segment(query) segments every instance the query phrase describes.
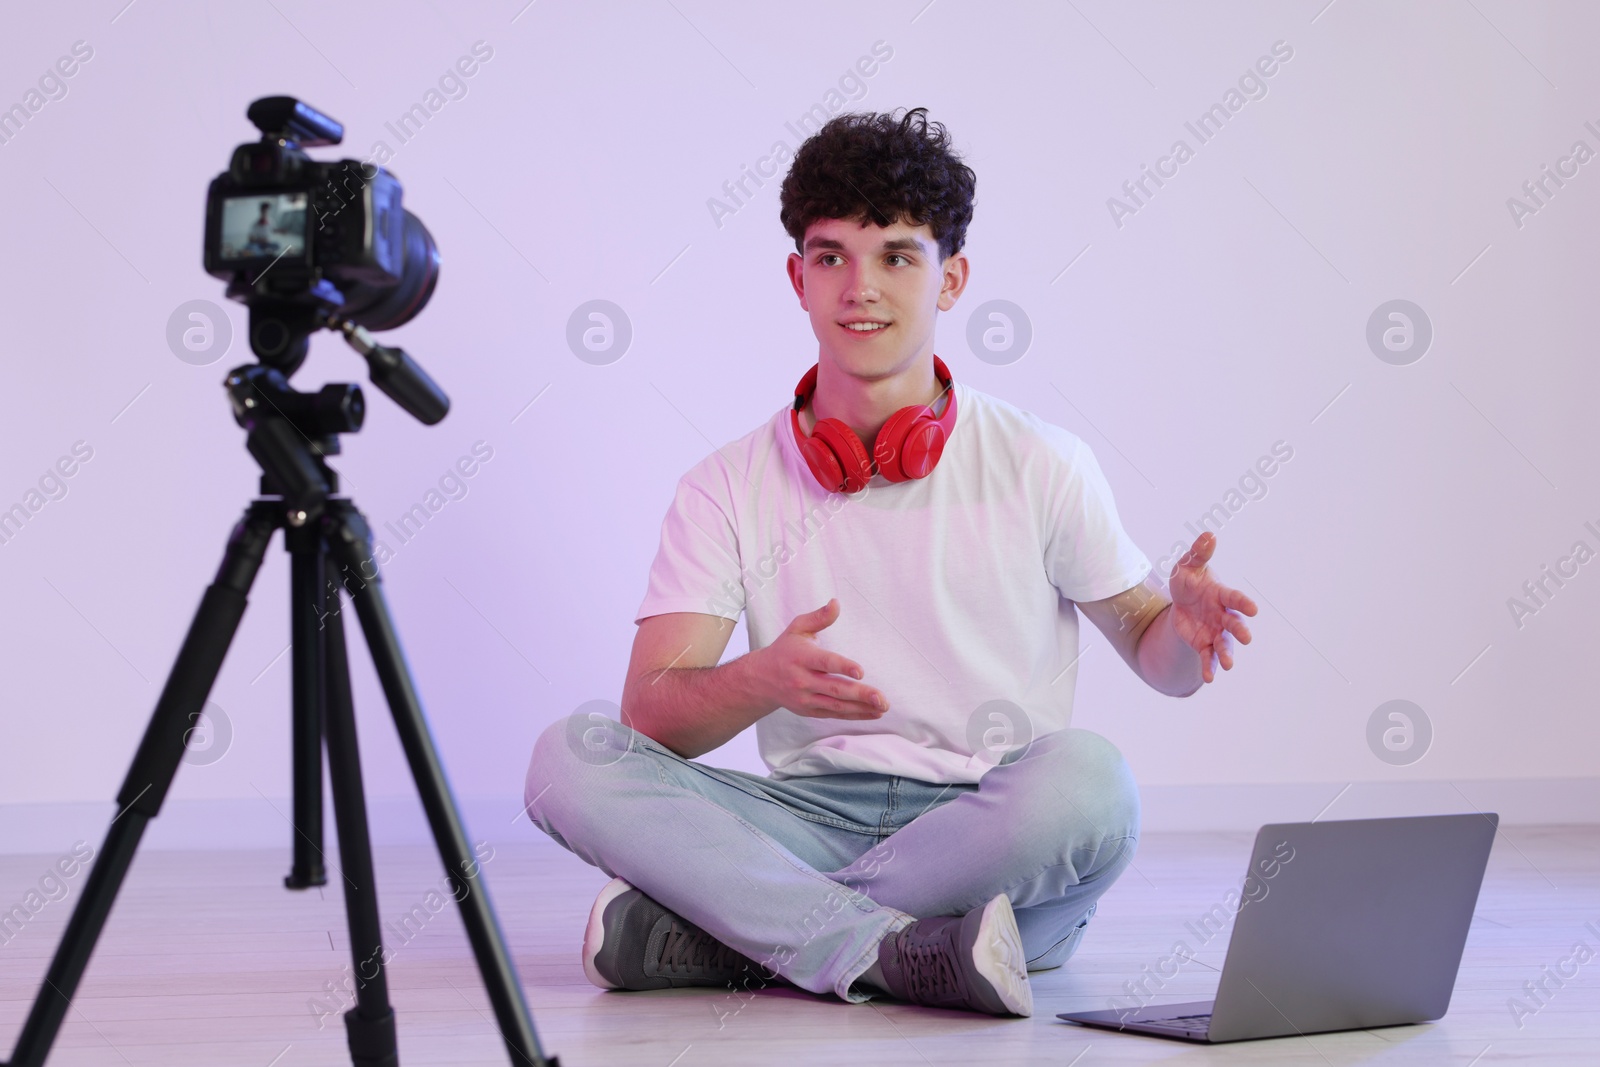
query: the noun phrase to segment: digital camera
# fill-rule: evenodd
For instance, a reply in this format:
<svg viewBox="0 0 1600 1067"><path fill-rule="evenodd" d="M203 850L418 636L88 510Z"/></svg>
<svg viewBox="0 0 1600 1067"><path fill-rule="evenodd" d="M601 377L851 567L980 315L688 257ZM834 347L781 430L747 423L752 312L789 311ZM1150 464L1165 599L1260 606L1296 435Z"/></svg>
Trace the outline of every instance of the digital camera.
<svg viewBox="0 0 1600 1067"><path fill-rule="evenodd" d="M297 364L304 354L304 336L321 321L334 318L376 331L398 327L420 312L432 295L438 278L439 252L423 223L403 207L401 182L383 168L351 159L322 162L311 159L303 149L340 144L344 126L291 96L258 98L247 110L247 117L263 133L260 141L237 145L227 170L212 180L207 196L204 265L209 273L228 282L227 296L252 306L251 346L264 361Z"/></svg>

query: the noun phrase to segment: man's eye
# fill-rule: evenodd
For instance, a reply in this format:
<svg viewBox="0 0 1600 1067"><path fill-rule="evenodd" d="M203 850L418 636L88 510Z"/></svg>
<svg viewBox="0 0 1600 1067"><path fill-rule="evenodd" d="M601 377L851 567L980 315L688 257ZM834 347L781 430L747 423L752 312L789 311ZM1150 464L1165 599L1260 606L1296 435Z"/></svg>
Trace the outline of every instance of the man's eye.
<svg viewBox="0 0 1600 1067"><path fill-rule="evenodd" d="M886 258L893 260L896 259L902 260L909 264L909 257L899 253L895 253Z"/></svg>
<svg viewBox="0 0 1600 1067"><path fill-rule="evenodd" d="M826 264L827 260L840 258L835 253L825 253L819 258L819 262Z"/></svg>

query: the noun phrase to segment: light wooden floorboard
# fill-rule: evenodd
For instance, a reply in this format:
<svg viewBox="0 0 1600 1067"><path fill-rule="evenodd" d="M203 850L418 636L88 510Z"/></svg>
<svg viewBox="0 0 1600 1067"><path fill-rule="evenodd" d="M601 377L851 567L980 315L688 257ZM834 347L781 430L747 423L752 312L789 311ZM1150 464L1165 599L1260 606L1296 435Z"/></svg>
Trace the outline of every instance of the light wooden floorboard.
<svg viewBox="0 0 1600 1067"><path fill-rule="evenodd" d="M545 1048L569 1067L615 1063L647 1067L774 1064L1117 1064L1392 1064L1600 1064L1600 955L1584 966L1518 1027L1507 1002L1583 941L1600 953L1600 940L1584 924L1600 925L1600 827L1506 828L1497 841L1448 1016L1433 1024L1209 1047L1082 1029L1055 1019L1055 1011L1099 1008L1182 938L1197 948L1185 928L1241 880L1251 834L1146 835L1133 868L1105 897L1082 950L1064 969L1034 974L1036 1015L1028 1020L1003 1019L876 1001L858 1007L784 987L743 996L726 991L600 992L585 981L577 956L582 923L605 876L537 834L498 849L484 870ZM140 853L55 1047L50 1067L241 1065L308 1067L349 1063L342 1021L310 1006L349 965L348 944L337 886L295 894L281 888L288 850ZM453 904L402 940L392 936L391 995L398 1014L402 1064L505 1064L507 1060ZM0 950L0 1049L9 1052L83 880L80 874L68 899L47 906ZM438 858L424 848L379 850L381 916L390 924L442 883ZM1161 992L1162 1002L1208 998L1213 993L1226 935L1215 938ZM0 856L0 908L21 900L55 856Z"/></svg>

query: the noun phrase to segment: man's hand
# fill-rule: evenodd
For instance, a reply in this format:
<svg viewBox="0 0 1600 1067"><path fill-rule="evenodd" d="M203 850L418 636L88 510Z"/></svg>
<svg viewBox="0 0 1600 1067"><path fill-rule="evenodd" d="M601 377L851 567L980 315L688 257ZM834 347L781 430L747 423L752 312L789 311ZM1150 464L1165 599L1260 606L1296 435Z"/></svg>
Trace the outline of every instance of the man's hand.
<svg viewBox="0 0 1600 1067"><path fill-rule="evenodd" d="M1207 684L1215 679L1215 663L1220 662L1223 669L1231 669L1233 662L1231 651L1232 637L1247 645L1251 639L1250 632L1240 615L1255 616L1258 609L1252 600L1240 591L1224 586L1210 573L1206 565L1216 549L1216 536L1206 530L1196 539L1188 552L1178 561L1168 581L1172 601L1171 620L1174 631L1201 655L1202 679Z"/></svg>
<svg viewBox="0 0 1600 1067"><path fill-rule="evenodd" d="M814 635L834 622L840 614L836 597L819 609L796 616L783 633L770 644L749 654L753 677L764 698L801 716L860 720L881 718L889 704L881 692L858 681L864 676L861 667L849 659L820 647Z"/></svg>

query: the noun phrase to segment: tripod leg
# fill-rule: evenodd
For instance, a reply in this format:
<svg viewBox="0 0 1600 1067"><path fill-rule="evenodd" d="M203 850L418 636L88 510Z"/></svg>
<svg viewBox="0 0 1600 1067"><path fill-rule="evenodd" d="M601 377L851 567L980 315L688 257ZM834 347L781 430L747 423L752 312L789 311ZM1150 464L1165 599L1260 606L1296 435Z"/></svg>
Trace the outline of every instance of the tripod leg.
<svg viewBox="0 0 1600 1067"><path fill-rule="evenodd" d="M325 885L327 880L323 859L322 729L326 672L324 621L325 577L323 540L319 526L314 524L285 527L285 545L291 555L291 585L293 813L292 870L284 879L287 888L296 889Z"/></svg>
<svg viewBox="0 0 1600 1067"><path fill-rule="evenodd" d="M158 814L185 750L187 733L202 710L247 605L248 594L281 513L281 504L256 500L235 527L214 582L207 588L156 706L117 800L119 808L85 883L17 1043L9 1067L41 1067L56 1036L135 853L146 824Z"/></svg>
<svg viewBox="0 0 1600 1067"><path fill-rule="evenodd" d="M544 1058L479 866L471 855L463 826L436 750L379 583L370 530L364 518L350 501L336 498L327 501L327 540L331 558L343 566L365 637L437 845L504 1040L513 1064L558 1067L557 1060Z"/></svg>
<svg viewBox="0 0 1600 1067"><path fill-rule="evenodd" d="M375 874L372 861L357 738L350 687L341 598L335 589L326 615L326 684L325 724L330 783L340 848L340 864L357 990L357 1005L344 1015L352 1060L356 1067L398 1067L395 1016L388 1000L386 962L381 939Z"/></svg>

